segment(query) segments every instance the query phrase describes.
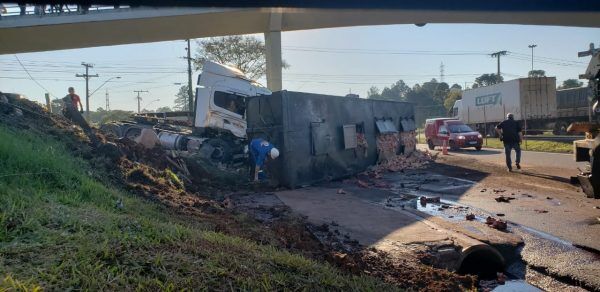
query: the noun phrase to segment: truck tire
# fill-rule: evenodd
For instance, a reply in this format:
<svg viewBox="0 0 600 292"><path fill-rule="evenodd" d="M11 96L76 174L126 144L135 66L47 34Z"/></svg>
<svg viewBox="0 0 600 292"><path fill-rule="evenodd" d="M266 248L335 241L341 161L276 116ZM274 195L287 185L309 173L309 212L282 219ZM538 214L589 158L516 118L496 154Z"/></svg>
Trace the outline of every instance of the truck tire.
<svg viewBox="0 0 600 292"><path fill-rule="evenodd" d="M427 142L429 150L434 150L435 148L435 146L431 140L428 140Z"/></svg>
<svg viewBox="0 0 600 292"><path fill-rule="evenodd" d="M124 132L124 137L129 139L132 140L133 140L138 137L141 133L141 128L134 126L127 128Z"/></svg>
<svg viewBox="0 0 600 292"><path fill-rule="evenodd" d="M208 145L213 148L209 157L208 157L214 164L219 162L223 163L227 163L231 161L233 155L231 147L227 142L221 139L217 138L212 138L214 139L210 139L203 143Z"/></svg>
<svg viewBox="0 0 600 292"><path fill-rule="evenodd" d="M477 146L474 148L478 151L481 151L482 150L482 146Z"/></svg>
<svg viewBox="0 0 600 292"><path fill-rule="evenodd" d="M567 133L567 129L569 125L565 122L561 121L557 121L553 130L553 134L556 135L566 135Z"/></svg>
<svg viewBox="0 0 600 292"><path fill-rule="evenodd" d="M107 124L103 124L99 129L107 135L111 135L117 138L123 137L121 135L121 128L118 124L108 123Z"/></svg>

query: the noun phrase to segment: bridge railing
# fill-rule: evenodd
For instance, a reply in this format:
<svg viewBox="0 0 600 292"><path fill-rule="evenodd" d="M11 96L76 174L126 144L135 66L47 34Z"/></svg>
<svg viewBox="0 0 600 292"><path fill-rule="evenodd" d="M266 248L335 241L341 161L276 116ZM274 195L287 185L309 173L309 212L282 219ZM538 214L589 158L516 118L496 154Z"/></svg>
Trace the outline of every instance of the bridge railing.
<svg viewBox="0 0 600 292"><path fill-rule="evenodd" d="M0 3L0 17L7 17L22 16L35 15L40 17L60 15L81 14L86 14L91 12L93 13L101 11L124 9L129 9L129 6L121 6L117 5L113 6L93 5L88 7L80 5L72 5L74 4L66 5L28 5L30 4L22 5L11 3Z"/></svg>

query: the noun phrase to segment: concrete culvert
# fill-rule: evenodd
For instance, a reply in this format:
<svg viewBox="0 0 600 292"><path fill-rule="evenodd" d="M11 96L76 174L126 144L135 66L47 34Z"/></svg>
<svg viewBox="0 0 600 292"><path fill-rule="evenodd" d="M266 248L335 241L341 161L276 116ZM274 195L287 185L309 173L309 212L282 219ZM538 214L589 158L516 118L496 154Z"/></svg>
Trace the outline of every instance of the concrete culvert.
<svg viewBox="0 0 600 292"><path fill-rule="evenodd" d="M476 245L470 246L462 251L462 255L458 267L458 274L467 274L476 275L481 279L491 279L496 278L496 273L504 271L504 259L498 251L492 247L486 244Z"/></svg>

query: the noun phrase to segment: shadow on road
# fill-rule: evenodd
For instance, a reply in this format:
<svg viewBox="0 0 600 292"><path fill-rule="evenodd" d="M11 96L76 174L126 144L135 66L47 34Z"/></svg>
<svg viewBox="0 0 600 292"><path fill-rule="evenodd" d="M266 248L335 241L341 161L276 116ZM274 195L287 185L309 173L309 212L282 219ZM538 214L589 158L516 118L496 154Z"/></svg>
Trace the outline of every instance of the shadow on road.
<svg viewBox="0 0 600 292"><path fill-rule="evenodd" d="M570 184L570 179L568 178L557 176L545 174L536 173L527 171L521 171L520 174L521 174L534 177L556 181L565 183Z"/></svg>
<svg viewBox="0 0 600 292"><path fill-rule="evenodd" d="M471 150L463 149L458 149L460 150L450 151L450 153L464 154L475 155L493 155L501 153L503 153L504 152L500 149L496 150L497 149L484 149L477 151L479 150L469 149Z"/></svg>

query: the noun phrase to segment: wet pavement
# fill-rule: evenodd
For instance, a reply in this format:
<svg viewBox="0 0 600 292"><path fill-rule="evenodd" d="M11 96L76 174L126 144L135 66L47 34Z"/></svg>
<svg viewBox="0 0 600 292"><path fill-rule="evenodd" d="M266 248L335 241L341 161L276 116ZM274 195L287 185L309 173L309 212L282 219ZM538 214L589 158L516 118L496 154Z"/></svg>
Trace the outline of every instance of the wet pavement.
<svg viewBox="0 0 600 292"><path fill-rule="evenodd" d="M596 249L600 249L600 224L591 224L583 219L593 216L595 210L591 201L589 210L581 212L582 195L569 186L563 188L555 184L544 185L538 190L523 188L517 183L502 188L488 182L489 175L474 175L478 181L469 179L469 175L458 177L443 175L439 164L424 170L410 170L386 174L378 184L381 188L365 188L354 181L332 182L319 186L276 193L278 197L293 210L307 216L308 220L315 222L333 222L362 244L375 246L383 250L405 252L412 250L415 254L436 252L445 246L456 247L456 243L447 232L455 232L491 245L500 251L509 264L519 262L521 267L512 273L518 277L496 291L538 291L522 282L523 278L547 290L579 291L577 285L591 290L600 289L600 263ZM497 230L484 223L489 216L509 223L507 231ZM423 196L435 200L439 197L439 202L422 204L419 198ZM494 199L502 196L508 198L505 202L498 202ZM534 180L525 179L524 183L537 184ZM465 220L468 214L474 215L474 220ZM443 267L442 260L435 263ZM580 248L575 245L585 246L588 250ZM421 248L418 244L430 247Z"/></svg>

